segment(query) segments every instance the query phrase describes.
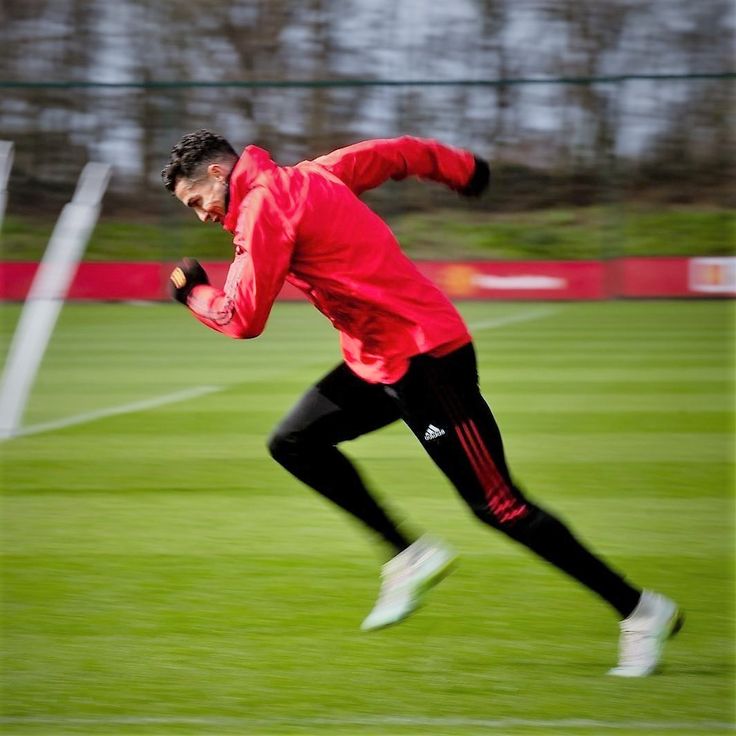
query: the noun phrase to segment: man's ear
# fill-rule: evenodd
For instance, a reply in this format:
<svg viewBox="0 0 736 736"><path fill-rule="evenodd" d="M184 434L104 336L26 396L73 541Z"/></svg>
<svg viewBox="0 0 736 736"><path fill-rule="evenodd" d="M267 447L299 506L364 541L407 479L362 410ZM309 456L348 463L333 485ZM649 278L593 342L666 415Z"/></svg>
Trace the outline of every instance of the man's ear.
<svg viewBox="0 0 736 736"><path fill-rule="evenodd" d="M208 176L217 180L217 181L226 182L229 172L221 163L211 163L207 168L207 172Z"/></svg>

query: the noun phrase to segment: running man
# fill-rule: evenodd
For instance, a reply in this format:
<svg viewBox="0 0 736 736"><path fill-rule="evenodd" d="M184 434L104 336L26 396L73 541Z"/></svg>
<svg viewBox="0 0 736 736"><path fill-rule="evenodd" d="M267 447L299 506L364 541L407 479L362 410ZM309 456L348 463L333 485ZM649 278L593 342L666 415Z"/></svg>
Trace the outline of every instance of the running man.
<svg viewBox="0 0 736 736"><path fill-rule="evenodd" d="M239 156L226 139L204 129L184 136L174 147L162 175L165 186L203 222L217 223L233 235L234 258L223 290L210 285L207 275L196 259L184 259L171 274L170 292L205 325L232 338L254 338L262 333L274 302L285 281L297 286L338 331L344 361L309 389L271 435L268 448L273 457L294 476L357 518L386 541L393 555L383 567L379 599L361 626L368 631L400 622L418 607L425 593L452 568L455 553L430 536L410 537L381 507L338 445L402 419L479 520L519 542L602 598L620 617L619 663L609 674L627 677L647 676L657 667L665 640L679 629L683 619L675 603L661 594L636 588L579 542L562 522L527 498L510 476L497 423L480 392L473 343L463 319L448 298L405 257L388 225L361 201L358 195L387 181L413 176L443 184L463 196L478 196L489 186L489 164L472 153L431 140L409 137L364 141L288 168L274 164L266 150L250 145Z"/></svg>

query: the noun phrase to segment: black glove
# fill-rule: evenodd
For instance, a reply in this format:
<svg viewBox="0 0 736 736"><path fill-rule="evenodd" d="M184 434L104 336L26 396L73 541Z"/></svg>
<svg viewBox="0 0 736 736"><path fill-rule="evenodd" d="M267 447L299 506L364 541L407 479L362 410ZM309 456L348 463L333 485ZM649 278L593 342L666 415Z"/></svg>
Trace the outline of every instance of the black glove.
<svg viewBox="0 0 736 736"><path fill-rule="evenodd" d="M188 258L184 258L171 273L169 283L169 293L172 298L186 305L189 294L195 286L202 284L209 284L209 280L205 271L196 259Z"/></svg>
<svg viewBox="0 0 736 736"><path fill-rule="evenodd" d="M482 158L475 156L475 167L472 175L468 183L462 188L457 191L464 196L471 197L479 197L487 188L490 181L490 169L488 163Z"/></svg>

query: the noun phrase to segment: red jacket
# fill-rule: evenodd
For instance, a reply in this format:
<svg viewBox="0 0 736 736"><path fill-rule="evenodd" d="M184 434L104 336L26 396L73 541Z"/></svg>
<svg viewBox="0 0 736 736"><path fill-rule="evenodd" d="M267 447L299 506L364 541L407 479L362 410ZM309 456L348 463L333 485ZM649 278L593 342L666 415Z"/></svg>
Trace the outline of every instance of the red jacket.
<svg viewBox="0 0 736 736"><path fill-rule="evenodd" d="M247 146L230 177L230 201L223 227L234 235L235 256L223 291L206 284L193 288L187 305L202 323L234 338L252 338L262 333L272 306L285 280L297 286L338 330L345 362L359 376L370 383L394 383L406 373L409 357L423 353L443 354L471 340L465 324L449 300L401 251L392 230L357 196L389 179L399 180L411 175L436 181L458 190L466 186L474 172L474 156L469 152L449 147L432 140L405 138L365 141L292 167L278 167L262 148Z"/></svg>

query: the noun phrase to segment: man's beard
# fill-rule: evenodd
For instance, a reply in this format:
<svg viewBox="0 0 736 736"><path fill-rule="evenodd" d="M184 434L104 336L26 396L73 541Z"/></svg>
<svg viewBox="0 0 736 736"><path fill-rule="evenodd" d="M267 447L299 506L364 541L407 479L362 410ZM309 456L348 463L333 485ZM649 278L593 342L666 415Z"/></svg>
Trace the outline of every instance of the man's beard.
<svg viewBox="0 0 736 736"><path fill-rule="evenodd" d="M229 209L230 197L230 177L229 175L224 184L225 188L224 207L224 211L226 215Z"/></svg>

